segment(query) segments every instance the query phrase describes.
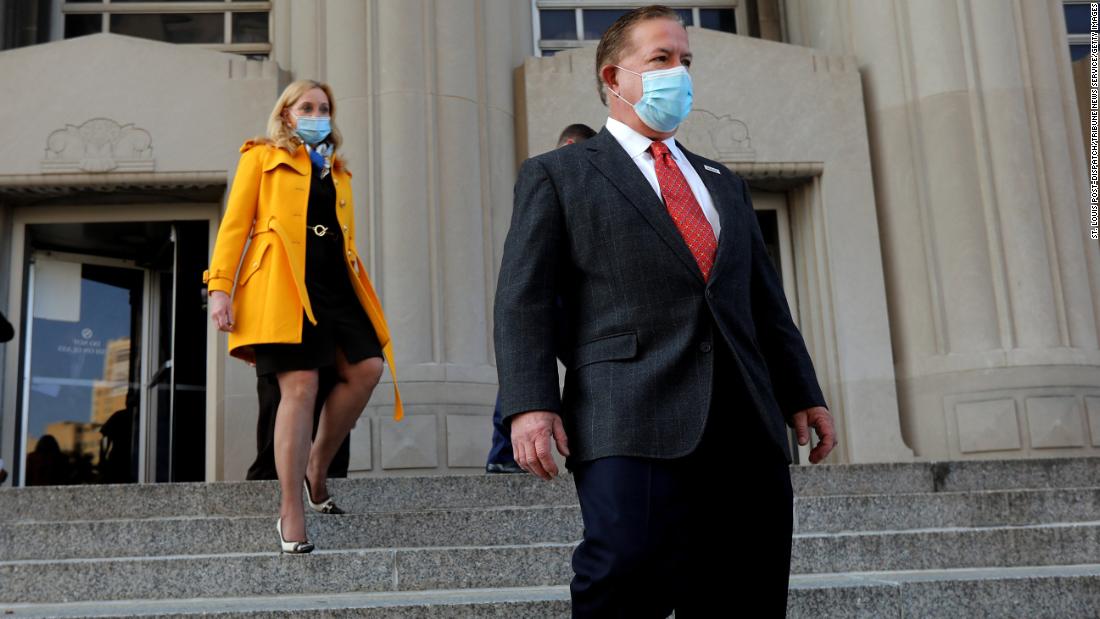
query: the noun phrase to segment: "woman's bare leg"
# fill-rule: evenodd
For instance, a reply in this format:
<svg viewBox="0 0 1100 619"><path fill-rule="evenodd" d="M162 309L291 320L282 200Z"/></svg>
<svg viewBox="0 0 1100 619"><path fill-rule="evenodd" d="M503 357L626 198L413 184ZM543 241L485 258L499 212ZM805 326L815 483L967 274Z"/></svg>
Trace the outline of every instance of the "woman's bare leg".
<svg viewBox="0 0 1100 619"><path fill-rule="evenodd" d="M382 374L382 359L377 357L368 358L354 364L348 363L342 352L338 351L336 365L338 380L325 402L313 443L306 472L311 486L314 502L321 502L329 497L326 484L328 468L338 449L359 418Z"/></svg>
<svg viewBox="0 0 1100 619"><path fill-rule="evenodd" d="M277 410L274 434L275 463L281 490L280 514L284 538L288 541L306 541L304 510L302 500L302 481L305 475L309 456L314 405L318 389L318 372L314 370L284 372L277 374L280 391L280 402Z"/></svg>

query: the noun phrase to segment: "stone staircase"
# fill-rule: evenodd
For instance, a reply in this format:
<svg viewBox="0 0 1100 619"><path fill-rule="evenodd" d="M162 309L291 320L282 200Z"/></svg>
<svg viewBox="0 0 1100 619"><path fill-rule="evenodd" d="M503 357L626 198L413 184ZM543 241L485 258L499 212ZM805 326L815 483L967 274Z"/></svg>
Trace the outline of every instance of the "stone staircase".
<svg viewBox="0 0 1100 619"><path fill-rule="evenodd" d="M350 515L309 515L310 534L321 550L299 557L278 556L274 519L277 489L274 482L4 489L0 499L0 617L569 617L570 554L581 535L581 517L569 476L547 483L525 475L334 479L329 488ZM1100 458L1065 459L804 467L791 469L797 497L789 617L1100 617ZM744 599L729 609L715 609L715 617L746 611Z"/></svg>

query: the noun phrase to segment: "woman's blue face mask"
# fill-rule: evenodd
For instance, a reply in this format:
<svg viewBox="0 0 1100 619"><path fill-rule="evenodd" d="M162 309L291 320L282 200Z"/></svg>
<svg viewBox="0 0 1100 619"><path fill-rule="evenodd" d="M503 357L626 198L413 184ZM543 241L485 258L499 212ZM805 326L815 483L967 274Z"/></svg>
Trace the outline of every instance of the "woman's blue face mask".
<svg viewBox="0 0 1100 619"><path fill-rule="evenodd" d="M638 73L617 65L613 66L638 76L642 77L643 95L637 103L631 103L613 90L609 89L615 96L632 105L639 118L649 127L660 132L669 132L675 130L691 112L693 100L692 79L684 66Z"/></svg>
<svg viewBox="0 0 1100 619"><path fill-rule="evenodd" d="M296 132L303 141L312 146L321 142L331 133L331 120L329 116L318 117L306 116L297 116L292 113L296 122Z"/></svg>

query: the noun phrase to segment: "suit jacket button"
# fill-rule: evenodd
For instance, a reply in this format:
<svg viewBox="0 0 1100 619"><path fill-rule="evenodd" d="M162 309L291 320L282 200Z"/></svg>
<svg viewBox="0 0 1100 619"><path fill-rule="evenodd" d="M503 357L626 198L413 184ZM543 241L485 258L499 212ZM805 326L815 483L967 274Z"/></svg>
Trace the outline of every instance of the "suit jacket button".
<svg viewBox="0 0 1100 619"><path fill-rule="evenodd" d="M712 346L710 342L702 342L699 346L700 352L704 353L708 353L712 351Z"/></svg>
<svg viewBox="0 0 1100 619"><path fill-rule="evenodd" d="M713 297L713 293L711 289L707 289L705 294L708 299L712 299Z"/></svg>
<svg viewBox="0 0 1100 619"><path fill-rule="evenodd" d="M343 198L340 202L340 206L342 207L346 205L346 200L344 199Z"/></svg>

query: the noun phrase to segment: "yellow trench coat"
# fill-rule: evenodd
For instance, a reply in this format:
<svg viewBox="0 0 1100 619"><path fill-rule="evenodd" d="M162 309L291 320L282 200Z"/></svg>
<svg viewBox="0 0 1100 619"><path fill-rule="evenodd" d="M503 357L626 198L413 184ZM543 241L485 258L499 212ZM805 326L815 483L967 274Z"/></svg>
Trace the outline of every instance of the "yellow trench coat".
<svg viewBox="0 0 1100 619"><path fill-rule="evenodd" d="M235 276L240 268L233 297L234 328L229 335L230 355L249 361L255 359L251 345L263 343L300 343L304 315L316 325L305 282L306 213L311 175L311 163L306 147L299 147L294 155L276 145L248 140L240 148L241 156L217 238L210 267L203 275L210 291L233 293ZM391 338L379 300L354 244L353 202L350 182L351 174L338 158L331 169L336 191L337 215L344 237L348 273L358 298L376 332L394 383L395 406L394 420L403 418L403 408L395 373ZM249 237L251 241L241 262L241 254Z"/></svg>

